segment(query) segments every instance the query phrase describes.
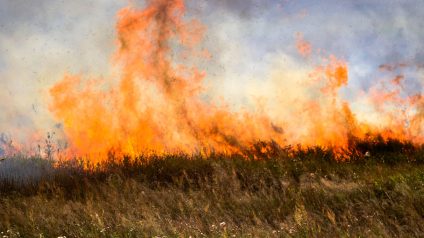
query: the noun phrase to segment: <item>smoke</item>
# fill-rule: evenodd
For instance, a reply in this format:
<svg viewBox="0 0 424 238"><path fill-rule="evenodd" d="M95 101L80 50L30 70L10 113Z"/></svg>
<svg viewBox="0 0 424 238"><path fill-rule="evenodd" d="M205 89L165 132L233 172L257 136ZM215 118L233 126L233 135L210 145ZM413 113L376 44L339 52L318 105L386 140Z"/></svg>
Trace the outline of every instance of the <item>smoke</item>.
<svg viewBox="0 0 424 238"><path fill-rule="evenodd" d="M269 10L271 6L276 7L281 7L283 1L277 2L279 1L265 0L227 0L214 0L211 4L216 6L216 7L224 9L243 18L248 18L255 17L264 13Z"/></svg>
<svg viewBox="0 0 424 238"><path fill-rule="evenodd" d="M154 72L147 73L160 81L149 81L158 84L169 100L190 93L200 97L202 103L212 100L217 107L219 99L232 110L244 109L269 116L273 121L287 121L293 114L278 108L276 101L283 101L283 105L296 98L295 94L317 95L318 91L302 86L317 66L323 65L322 60L332 54L345 61L348 66L348 82L338 93L341 101L351 102L351 108L360 118L369 121L378 121L379 116L371 101L359 97L376 93L374 102L380 100L379 91L391 92L400 88L399 100L422 92L423 74L423 33L420 29L424 26L423 1L400 2L396 1L375 2L361 1L342 2L338 1L315 2L305 1L284 1L234 0L196 1L188 1L182 19L195 19L203 24L192 24L194 30L202 32L205 37L194 48L201 57L193 57L193 52L181 58L185 46L180 47L172 40L148 54L141 52L135 55L153 56L147 64ZM60 138L64 121L55 119L47 106L50 102L49 89L60 81L65 73L71 78L80 78L80 86L93 79L120 79L122 72L109 65L120 60L111 59L118 43L120 51L139 51L138 43L149 42L146 37L135 43L133 35L127 39L115 39L116 12L125 5L125 1L64 1L42 0L33 1L13 0L0 1L0 79L2 83L0 90L0 132L4 132L22 142L28 139L43 138L47 131L57 130ZM163 99L143 101L147 95L157 93L149 86L139 88L138 78L133 75L126 75L136 83L121 86L133 90L126 100L126 104L135 103L134 107L154 103ZM198 68L202 81L191 84L182 91L176 89L182 86L189 70L182 74L174 75L171 70L176 62ZM159 106L174 108L164 113L188 114L185 100L170 100L179 102ZM164 37L187 26L169 28L165 25L155 38L157 44ZM134 60L128 53L116 66L117 68L137 65L135 61L130 64L123 63ZM172 56L169 65L155 66L155 62L164 62L163 57ZM193 122L187 114L183 127L187 130L192 127ZM166 21L170 17L165 6L158 16ZM389 71L379 69L380 65L401 65L406 67L395 67ZM97 90L101 91L120 82L112 80ZM136 1L140 9L155 1ZM385 83L397 78L401 78L399 86ZM282 88L288 98L280 97L277 88ZM297 52L299 47L307 53L306 58ZM138 21L136 13L131 21ZM203 132L196 131L199 137Z"/></svg>
<svg viewBox="0 0 424 238"><path fill-rule="evenodd" d="M97 1L64 1L42 0L31 1L13 0L5 0L0 2L0 78L2 85L0 92L0 131L9 134L15 141L26 142L37 132L46 135L47 131L56 130L57 122L53 120L46 106L48 101L47 93L48 87L62 77L63 73L68 71L86 73L108 74L108 67L109 57L114 47L113 20L116 10L121 5L113 2Z"/></svg>

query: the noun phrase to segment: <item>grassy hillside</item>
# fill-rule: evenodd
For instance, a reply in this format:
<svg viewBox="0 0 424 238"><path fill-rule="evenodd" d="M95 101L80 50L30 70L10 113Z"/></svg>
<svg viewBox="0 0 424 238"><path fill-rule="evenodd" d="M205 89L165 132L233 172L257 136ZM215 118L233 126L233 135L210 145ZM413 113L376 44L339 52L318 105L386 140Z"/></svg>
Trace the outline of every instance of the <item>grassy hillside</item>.
<svg viewBox="0 0 424 238"><path fill-rule="evenodd" d="M151 158L140 157L134 160L125 159L113 159L100 165L91 165L76 161L63 163L58 167L52 166L52 162L40 159L7 159L0 164L0 231L3 237L158 237L335 237L422 237L424 233L424 150L401 144L380 143L356 145L369 152L366 157L360 153L353 155L348 162L336 162L331 152L318 149L303 150L293 153L281 148L269 150L265 153L250 150L250 159L240 155L212 155L207 158L200 156L173 155ZM82 167L92 167L88 171Z"/></svg>

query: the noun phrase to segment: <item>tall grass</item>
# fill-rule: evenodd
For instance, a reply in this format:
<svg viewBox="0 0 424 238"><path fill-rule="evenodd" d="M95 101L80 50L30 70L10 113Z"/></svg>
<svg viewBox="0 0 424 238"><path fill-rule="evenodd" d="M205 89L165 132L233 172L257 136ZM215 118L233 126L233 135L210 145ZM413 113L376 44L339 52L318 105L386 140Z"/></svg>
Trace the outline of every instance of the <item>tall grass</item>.
<svg viewBox="0 0 424 238"><path fill-rule="evenodd" d="M318 148L299 150L281 148L274 144L259 144L243 154L235 155L212 154L207 157L182 154L132 158L117 158L112 155L106 162L93 164L83 160L72 160L53 165L50 160L17 158L5 160L0 166L0 208L0 232L7 237L147 237L157 236L178 237L229 237L233 236L274 237L292 236L297 237L359 237L399 237L420 237L424 232L424 149L398 142L374 141L357 145L357 149L349 161L341 162L335 160L332 151ZM262 146L267 146L268 150L264 154Z"/></svg>

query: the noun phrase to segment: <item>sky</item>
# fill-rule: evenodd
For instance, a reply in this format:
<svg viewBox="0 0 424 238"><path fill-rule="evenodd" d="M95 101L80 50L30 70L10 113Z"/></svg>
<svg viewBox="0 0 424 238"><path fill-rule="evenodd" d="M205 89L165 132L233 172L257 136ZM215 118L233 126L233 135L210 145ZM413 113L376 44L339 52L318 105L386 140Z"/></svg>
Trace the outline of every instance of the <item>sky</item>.
<svg viewBox="0 0 424 238"><path fill-rule="evenodd" d="M349 84L341 90L344 98L354 100L359 91L367 91L379 79L400 74L405 76L404 93L421 93L423 89L424 37L424 1L418 0L357 0L345 1L329 0L323 1L303 0L187 0L187 18L196 18L207 27L202 45L210 51L212 58L207 61L198 63L206 72L207 94L225 98L231 107L240 107L250 103L251 98L269 95L266 86L275 71L310 70L319 60L320 56L332 54L346 61L349 67ZM34 131L48 132L60 129L60 123L54 119L48 109L49 97L48 90L67 73L80 74L96 77L110 77L113 73L110 66L112 54L116 48L115 34L116 12L130 3L123 0L72 0L0 0L0 133L23 141ZM313 57L303 57L295 46L299 35L311 45ZM388 72L382 72L380 65L401 65ZM142 1L131 1L141 8L146 4ZM282 85L281 93L291 89Z"/></svg>

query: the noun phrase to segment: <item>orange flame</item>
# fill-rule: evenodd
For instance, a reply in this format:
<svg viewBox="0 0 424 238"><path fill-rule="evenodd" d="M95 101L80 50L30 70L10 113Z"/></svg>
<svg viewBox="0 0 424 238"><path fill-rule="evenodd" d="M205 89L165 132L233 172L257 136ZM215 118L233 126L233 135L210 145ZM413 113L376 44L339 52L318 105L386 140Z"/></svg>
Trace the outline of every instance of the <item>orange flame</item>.
<svg viewBox="0 0 424 238"><path fill-rule="evenodd" d="M103 79L83 81L81 77L68 75L50 90L53 99L50 109L63 123L66 134L71 144L70 153L74 155L90 156L102 158L109 152L134 155L151 151L157 153L176 151L190 153L201 150L211 150L223 152L234 152L249 142L259 138L269 139L277 133L270 131L271 126L266 119L247 114L235 114L223 108L218 108L211 104L207 104L199 99L204 73L192 67L177 64L171 60L171 43L186 51L196 51L195 46L201 39L203 27L195 21L188 22L181 21L185 10L183 0L159 0L149 2L148 7L142 11L126 8L120 11L117 29L119 40L119 48L115 56L115 61L121 68L121 77L118 84Z"/></svg>
<svg viewBox="0 0 424 238"><path fill-rule="evenodd" d="M305 40L302 33L297 33L296 36L296 47L299 53L304 57L308 57L310 56L312 52L312 48L310 43L309 42Z"/></svg>
<svg viewBox="0 0 424 238"><path fill-rule="evenodd" d="M249 111L232 111L224 106L219 106L201 99L202 85L205 73L194 66L177 62L185 62L186 56L201 57L208 54L200 51L198 45L201 41L205 27L195 20L188 21L184 20L185 6L183 0L150 0L144 10L136 10L130 7L122 9L118 14L117 32L118 38L118 49L114 56L114 62L119 70L119 80L107 79L85 79L81 76L67 75L50 90L52 98L50 109L54 116L62 121L70 146L67 152L69 156L87 156L101 159L106 157L109 152L135 156L142 153L156 153L179 152L192 153L213 151L231 153L239 152L259 141L274 141L280 145L295 144L333 148L336 153L341 154L347 149L352 138L365 138L371 134L382 134L386 139L391 137L418 142L423 142L423 129L424 101L420 95L402 100L397 89L392 92L371 90L371 95L363 103L373 107L379 121L366 121L358 119L366 116L352 112L350 104L339 96L339 89L348 84L348 63L331 55L307 77L308 81L296 83L298 92L277 97L279 101L276 111L277 117L264 112L265 107L257 113ZM311 55L312 49L310 43L304 40L302 35L298 34L297 48L304 57ZM403 107L411 110L401 115L397 114L393 107ZM399 78L392 86L396 87L403 83Z"/></svg>

